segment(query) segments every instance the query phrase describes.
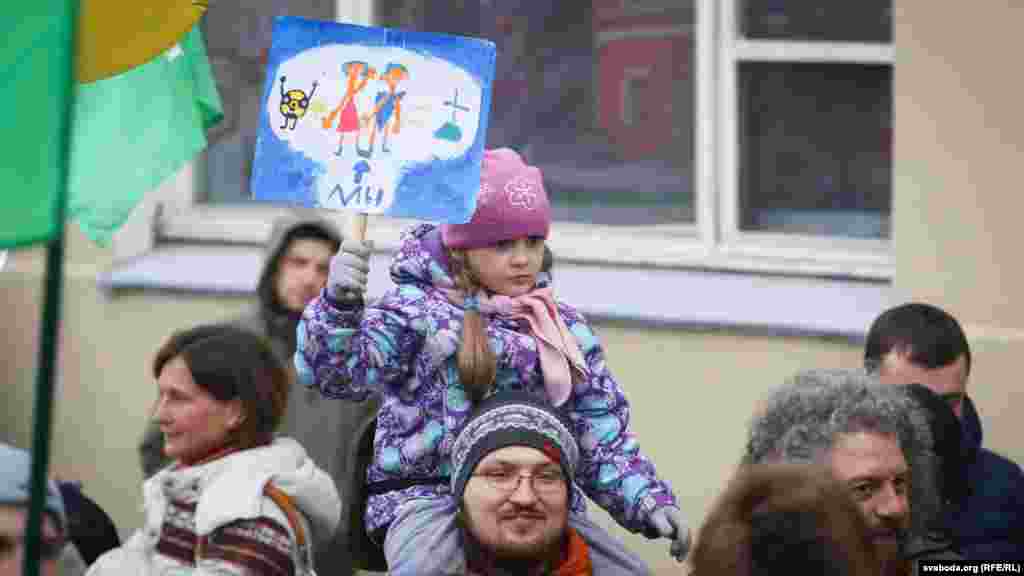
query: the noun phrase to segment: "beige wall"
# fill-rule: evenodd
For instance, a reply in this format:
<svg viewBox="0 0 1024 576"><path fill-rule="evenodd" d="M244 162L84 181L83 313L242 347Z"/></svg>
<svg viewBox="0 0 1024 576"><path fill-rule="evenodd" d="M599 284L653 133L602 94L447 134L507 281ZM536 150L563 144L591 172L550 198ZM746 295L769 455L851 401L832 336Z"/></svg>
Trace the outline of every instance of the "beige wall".
<svg viewBox="0 0 1024 576"><path fill-rule="evenodd" d="M110 513L123 533L139 524L141 474L138 464L136 446L155 392L155 383L148 371L153 352L172 330L237 314L245 304L245 300L150 293L126 295L107 300L96 288L96 279L109 263L109 251L96 248L74 228L69 226L69 250L64 291L57 398L54 416L52 462L55 473L84 481L86 489ZM37 359L44 252L40 249L16 252L0 276L0 317L5 320L4 341L0 347L0 380L4 383L0 424L0 438L28 448L31 440L33 390Z"/></svg>
<svg viewBox="0 0 1024 576"><path fill-rule="evenodd" d="M1024 209L1024 112L1024 77L1019 72L1019 55L1024 53L1024 42L1018 28L1024 20L1024 4L1018 0L985 0L969 3L922 0L896 0L894 227L896 273L895 284L901 295L938 304L963 321L976 359L969 389L983 415L987 444L1024 463L1024 427L1018 418L1024 399L1015 360L1024 354L1024 307L1020 296L1024 287L1024 267L1020 266L1021 220Z"/></svg>
<svg viewBox="0 0 1024 576"><path fill-rule="evenodd" d="M672 483L683 510L696 529L742 453L748 417L766 390L780 383L799 369L814 367L858 366L860 362L860 348L847 343L813 339L760 336L754 337L725 332L689 332L678 330L658 330L601 325L597 327L607 349L610 367L625 390L633 408L633 425L642 449L652 457L661 475ZM613 528L650 563L657 574L682 574L680 567L669 558L667 541L653 541ZM615 524L596 506L591 506L591 513L610 529Z"/></svg>

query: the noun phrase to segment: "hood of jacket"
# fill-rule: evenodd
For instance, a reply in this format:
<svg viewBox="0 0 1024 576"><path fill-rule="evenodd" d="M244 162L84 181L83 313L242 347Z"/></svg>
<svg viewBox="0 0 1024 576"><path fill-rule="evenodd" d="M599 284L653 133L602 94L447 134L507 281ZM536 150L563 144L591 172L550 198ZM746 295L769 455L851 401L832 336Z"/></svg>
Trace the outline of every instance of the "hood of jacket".
<svg viewBox="0 0 1024 576"><path fill-rule="evenodd" d="M442 242L440 226L432 224L417 224L402 233L401 245L392 262L390 272L393 282L399 286L411 284L423 289L432 288L450 289L455 287L454 279L451 275L447 251ZM542 288L551 284L550 271L542 270L537 279L537 287ZM550 268L550 259L546 251L543 269Z"/></svg>
<svg viewBox="0 0 1024 576"><path fill-rule="evenodd" d="M288 311L281 304L276 293L275 279L281 259L299 227L314 226L340 245L343 236L334 225L327 221L315 218L303 218L297 215L281 217L275 221L266 246L262 270L257 283L257 290L259 315L265 324L264 328L270 336L274 338L284 335L293 338L299 315ZM293 342L290 348L294 349Z"/></svg>
<svg viewBox="0 0 1024 576"><path fill-rule="evenodd" d="M154 476L143 485L147 503L163 501L166 488L174 483L198 485L199 495L195 519L196 532L200 535L210 534L218 528L240 519L260 517L265 504L264 487L269 481L287 494L309 523L316 541L326 541L335 533L340 519L342 503L334 481L310 459L301 445L289 438L279 437L269 445L236 452L201 465L181 469L167 468Z"/></svg>
<svg viewBox="0 0 1024 576"><path fill-rule="evenodd" d="M983 430L980 418L970 397L965 395L962 402L962 411L961 415L962 431L962 452L967 462L969 463L974 461L982 445L983 437Z"/></svg>

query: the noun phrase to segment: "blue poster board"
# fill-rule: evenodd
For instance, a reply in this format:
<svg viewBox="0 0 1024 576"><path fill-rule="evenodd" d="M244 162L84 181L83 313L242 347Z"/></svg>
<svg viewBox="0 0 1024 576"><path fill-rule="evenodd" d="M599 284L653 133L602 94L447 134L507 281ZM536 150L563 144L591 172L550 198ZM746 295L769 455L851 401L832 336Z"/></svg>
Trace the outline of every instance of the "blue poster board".
<svg viewBox="0 0 1024 576"><path fill-rule="evenodd" d="M251 184L254 200L452 223L467 222L473 214L486 133L495 61L495 45L489 41L465 37L362 26L282 16L275 21L254 158Z"/></svg>

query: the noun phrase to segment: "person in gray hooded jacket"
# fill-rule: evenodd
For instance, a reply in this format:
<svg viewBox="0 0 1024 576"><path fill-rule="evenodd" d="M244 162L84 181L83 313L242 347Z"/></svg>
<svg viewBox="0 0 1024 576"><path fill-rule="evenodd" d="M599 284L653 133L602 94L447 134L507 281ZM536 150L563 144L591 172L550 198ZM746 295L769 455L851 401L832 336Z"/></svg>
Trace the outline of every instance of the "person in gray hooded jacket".
<svg viewBox="0 0 1024 576"><path fill-rule="evenodd" d="M330 258L338 250L342 237L334 225L324 220L289 216L276 221L267 245L265 262L257 285L257 300L247 312L234 320L234 324L266 337L274 351L286 366L291 367L296 345L296 327L305 305L320 293L326 282ZM339 490L343 488L348 468L346 457L350 440L362 423L374 417L378 403L320 402L316 391L295 384L290 394L290 398L281 428L282 434L298 441L313 461L331 476ZM317 572L348 575L353 572L347 550L344 530L339 530L333 541L319 548L316 555ZM148 478L168 464L163 455L163 439L157 427L150 425L140 447L140 454L144 475Z"/></svg>

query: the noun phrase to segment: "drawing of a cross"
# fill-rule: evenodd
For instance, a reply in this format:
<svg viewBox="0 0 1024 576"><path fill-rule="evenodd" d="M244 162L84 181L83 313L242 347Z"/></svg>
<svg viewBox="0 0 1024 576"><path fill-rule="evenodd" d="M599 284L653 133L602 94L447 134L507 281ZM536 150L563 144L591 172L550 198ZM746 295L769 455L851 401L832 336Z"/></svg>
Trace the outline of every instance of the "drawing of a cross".
<svg viewBox="0 0 1024 576"><path fill-rule="evenodd" d="M452 117L451 121L454 122L456 118L456 114L458 110L469 112L469 108L466 106L458 104L458 89L456 89L454 98L449 101L444 101L444 106L450 106L453 108L452 113Z"/></svg>

